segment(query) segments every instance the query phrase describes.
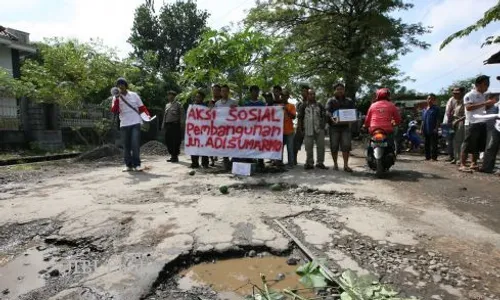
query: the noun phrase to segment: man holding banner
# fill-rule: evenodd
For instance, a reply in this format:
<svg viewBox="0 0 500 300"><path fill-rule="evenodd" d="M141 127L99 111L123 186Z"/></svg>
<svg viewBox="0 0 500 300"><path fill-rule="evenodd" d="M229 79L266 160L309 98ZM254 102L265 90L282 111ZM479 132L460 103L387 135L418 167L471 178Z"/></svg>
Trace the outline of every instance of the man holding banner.
<svg viewBox="0 0 500 300"><path fill-rule="evenodd" d="M189 155L235 157L253 159L267 159L278 160L282 158L284 113L282 108L271 106L236 107L234 99L232 104L223 88L223 101L213 109L200 106L190 106L188 110L185 135L185 152ZM231 169L231 164L227 158L227 169Z"/></svg>
<svg viewBox="0 0 500 300"><path fill-rule="evenodd" d="M221 99L216 102L215 105L216 108L226 107L230 107L233 108L238 106L238 102L236 100L229 98L230 89L228 85L223 85L221 88ZM229 157L224 157L223 160L224 168L228 171L230 171L232 165Z"/></svg>
<svg viewBox="0 0 500 300"><path fill-rule="evenodd" d="M266 106L266 102L262 101L259 97L260 89L258 86L254 85L252 86L251 86L249 90L250 92L250 99L244 102L244 106L247 107L264 107ZM264 171L265 167L264 160L259 158L257 168Z"/></svg>
<svg viewBox="0 0 500 300"><path fill-rule="evenodd" d="M205 93L201 92L203 91L198 91L195 96L194 105L205 106L206 106L204 102L205 97ZM200 165L199 160L200 156L192 155L194 156L191 156L192 163L190 167L193 169L196 169L200 167ZM207 168L209 167L209 157L207 156L202 156L201 159L201 163L202 167L206 169Z"/></svg>

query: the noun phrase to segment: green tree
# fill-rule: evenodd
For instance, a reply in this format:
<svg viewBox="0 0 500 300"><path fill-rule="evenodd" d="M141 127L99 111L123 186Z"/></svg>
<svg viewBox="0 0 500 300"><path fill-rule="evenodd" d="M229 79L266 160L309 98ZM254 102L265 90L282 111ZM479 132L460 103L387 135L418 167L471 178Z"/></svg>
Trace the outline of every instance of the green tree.
<svg viewBox="0 0 500 300"><path fill-rule="evenodd" d="M197 9L196 2L189 0L187 1L179 1L164 4L159 14L156 16L151 3L143 4L136 9L132 31L129 41L134 50L133 57L139 61L142 65L157 71L173 72L178 71L179 62L185 53L196 46L201 35L206 29L206 22L209 16L208 12Z"/></svg>
<svg viewBox="0 0 500 300"><path fill-rule="evenodd" d="M186 1L179 1L169 4L164 4L159 13L154 13L154 0L146 0L145 4L139 6L136 10L131 36L128 40L134 50L131 57L140 68L140 72L134 79L140 87L141 96L151 101L153 107L158 108L162 107L166 98L167 90L175 90L179 92L181 89L178 83L181 59L188 51L196 46L202 34L206 29L206 24L209 14L205 11L198 10L196 3L190 0Z"/></svg>
<svg viewBox="0 0 500 300"><path fill-rule="evenodd" d="M0 67L0 96L18 98L24 96L28 96L31 94L32 88L29 86L22 84L22 82L13 78L11 74L4 68Z"/></svg>
<svg viewBox="0 0 500 300"><path fill-rule="evenodd" d="M109 91L117 77L130 75L138 71L126 61L119 60L114 50L104 46L100 40L83 43L76 40L69 40L53 38L37 44L38 54L24 61L21 68L21 83L30 90L24 93L29 95L36 101L55 103L63 107L78 106L84 103L99 103L109 96Z"/></svg>
<svg viewBox="0 0 500 300"><path fill-rule="evenodd" d="M451 85L444 89L447 93L450 93L454 87L464 87L466 91L466 92L470 90L471 90L475 83L475 79L483 74L479 74L474 77L467 78L454 81Z"/></svg>
<svg viewBox="0 0 500 300"><path fill-rule="evenodd" d="M329 90L332 81L336 81L342 78L345 82L348 95L353 98L363 85L367 83L378 84L390 78L402 77L395 63L399 56L408 52L412 46L427 48L428 44L418 40L418 36L429 31L420 24L408 24L399 19L393 17L391 13L398 10L409 10L413 5L400 0L362 0L352 1L332 0L328 1L282 0L273 0L260 3L252 10L247 18L246 23L261 30L273 30L289 40L291 50L300 53L300 62L303 70L297 76L304 78L316 76L322 78L324 83L329 85L322 88Z"/></svg>
<svg viewBox="0 0 500 300"><path fill-rule="evenodd" d="M485 12L482 18L475 23L461 30L456 32L445 39L441 45L439 50L441 50L454 40L458 38L462 38L467 36L473 32L477 31L483 28L492 23L500 21L500 0L498 3ZM496 43L500 43L500 36L489 36L483 45L488 45Z"/></svg>
<svg viewBox="0 0 500 300"><path fill-rule="evenodd" d="M284 41L272 38L262 33L247 29L234 33L230 33L224 30L220 31L211 30L204 34L198 46L187 53L184 58L183 82L196 88L206 87L215 82L223 82L232 85L241 100L247 87L254 84L258 85L263 90L268 89L275 84L288 85L292 83L292 78L296 71L296 55L286 51L287 46Z"/></svg>

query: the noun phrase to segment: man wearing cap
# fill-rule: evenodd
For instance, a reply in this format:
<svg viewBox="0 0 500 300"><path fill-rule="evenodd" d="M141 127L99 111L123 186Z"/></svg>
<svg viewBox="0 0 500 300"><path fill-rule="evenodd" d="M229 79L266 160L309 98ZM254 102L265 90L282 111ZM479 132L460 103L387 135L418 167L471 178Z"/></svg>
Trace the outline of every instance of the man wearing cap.
<svg viewBox="0 0 500 300"><path fill-rule="evenodd" d="M167 148L171 157L166 161L170 162L175 163L179 161L180 149L184 133L184 121L185 117L184 110L183 106L176 99L177 92L173 91L169 91L167 94L167 98L168 102L165 107L165 110L162 128L165 130L165 140Z"/></svg>
<svg viewBox="0 0 500 300"><path fill-rule="evenodd" d="M111 110L114 114L119 114L120 122L120 130L122 133L124 152L124 162L126 166L123 172L140 171L141 162L140 157L140 145L141 125L143 121L140 114L144 113L149 116L149 113L137 93L128 90L128 82L123 78L119 78L116 83L116 87L119 89L119 93L115 95L112 105Z"/></svg>
<svg viewBox="0 0 500 300"><path fill-rule="evenodd" d="M478 169L477 161L479 157L479 153L483 151L486 147L487 131L485 120L474 117L477 115L484 115L486 112L486 108L495 104L495 100L486 100L485 93L488 89L490 84L489 76L481 75L475 79L475 88L464 96L465 114L465 137L462 145L461 164L459 171L468 172ZM472 154L472 162L469 169L466 164L468 154Z"/></svg>

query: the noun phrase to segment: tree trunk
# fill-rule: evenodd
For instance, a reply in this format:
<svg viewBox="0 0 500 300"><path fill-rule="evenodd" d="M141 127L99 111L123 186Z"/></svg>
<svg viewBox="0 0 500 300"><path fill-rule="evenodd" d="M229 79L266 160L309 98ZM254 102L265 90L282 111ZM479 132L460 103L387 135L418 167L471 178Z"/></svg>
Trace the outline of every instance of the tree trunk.
<svg viewBox="0 0 500 300"><path fill-rule="evenodd" d="M344 76L345 80L345 82L346 96L350 98L354 101L356 101L356 94L359 88L359 83L360 63L360 58L351 58L349 64L347 71Z"/></svg>

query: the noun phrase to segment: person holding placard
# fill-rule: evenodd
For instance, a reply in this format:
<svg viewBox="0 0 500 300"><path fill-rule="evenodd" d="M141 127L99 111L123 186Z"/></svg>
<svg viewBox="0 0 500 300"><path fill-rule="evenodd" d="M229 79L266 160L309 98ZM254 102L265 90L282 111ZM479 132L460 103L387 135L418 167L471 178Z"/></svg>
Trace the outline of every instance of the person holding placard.
<svg viewBox="0 0 500 300"><path fill-rule="evenodd" d="M355 109L354 102L349 98L345 96L345 88L343 84L338 83L333 86L334 90L334 97L328 100L326 107L327 112L329 115L328 121L329 121L330 148L334 164L334 170L338 170L338 155L339 149L342 153L344 164L344 171L348 172L352 172L352 169L348 165L350 153L352 149L352 145L351 122L355 121ZM354 112L354 120L352 120L352 116L348 116Z"/></svg>
<svg viewBox="0 0 500 300"><path fill-rule="evenodd" d="M124 162L126 166L123 170L125 172L140 171L141 162L140 157L140 146L141 126L143 122L143 119L141 115L146 116L149 120L149 112L137 93L128 90L128 82L123 78L119 78L116 83L116 87L119 89L119 93L115 94L111 109L114 114L119 114L120 122L120 131L122 132L122 136L124 149Z"/></svg>

